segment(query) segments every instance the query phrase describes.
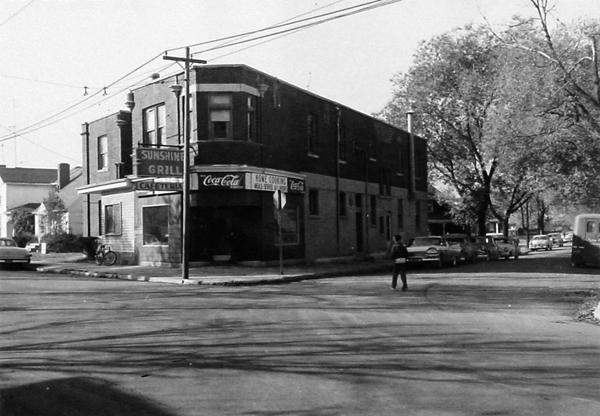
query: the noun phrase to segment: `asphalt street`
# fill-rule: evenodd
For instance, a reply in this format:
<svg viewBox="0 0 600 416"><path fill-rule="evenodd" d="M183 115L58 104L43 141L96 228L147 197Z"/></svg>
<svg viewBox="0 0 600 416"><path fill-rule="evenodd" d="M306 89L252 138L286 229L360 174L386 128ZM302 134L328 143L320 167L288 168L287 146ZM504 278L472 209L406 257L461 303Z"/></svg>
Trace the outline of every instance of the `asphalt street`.
<svg viewBox="0 0 600 416"><path fill-rule="evenodd" d="M592 415L600 414L600 326L575 319L579 306L599 291L600 271L596 269L572 269L568 262L568 248L524 256L518 260L481 263L437 270L415 269L409 272L409 292L390 290L390 275L348 276L276 285L236 287L158 284L6 270L0 270L0 415L117 415L184 416L197 415Z"/></svg>

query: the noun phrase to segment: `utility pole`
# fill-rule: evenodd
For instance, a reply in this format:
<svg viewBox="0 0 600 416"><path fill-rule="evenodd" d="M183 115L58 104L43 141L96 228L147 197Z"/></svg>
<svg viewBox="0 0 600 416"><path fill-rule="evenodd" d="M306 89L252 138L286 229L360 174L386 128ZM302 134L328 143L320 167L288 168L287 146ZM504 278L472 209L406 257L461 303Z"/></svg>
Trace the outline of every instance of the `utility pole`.
<svg viewBox="0 0 600 416"><path fill-rule="evenodd" d="M189 279L189 215L190 177L189 173L190 163L190 140L191 134L190 111L190 63L206 64L205 60L192 59L190 56L190 48L186 46L186 54L185 58L172 57L163 55L163 59L180 62L181 61L185 62L185 100L186 100L184 120L184 155L182 203L182 279Z"/></svg>

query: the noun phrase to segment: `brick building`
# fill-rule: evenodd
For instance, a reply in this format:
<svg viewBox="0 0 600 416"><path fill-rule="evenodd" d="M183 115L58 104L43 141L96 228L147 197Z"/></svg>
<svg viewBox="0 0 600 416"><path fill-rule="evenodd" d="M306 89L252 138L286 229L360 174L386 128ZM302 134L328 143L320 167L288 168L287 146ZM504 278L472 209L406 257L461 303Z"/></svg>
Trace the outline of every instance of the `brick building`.
<svg viewBox="0 0 600 416"><path fill-rule="evenodd" d="M273 195L277 189L285 191L286 203L281 212L281 237L284 260L311 261L319 258L375 254L387 251L393 234L400 233L407 239L427 232L427 157L425 140L371 117L244 65L208 65L191 68L191 153L190 180L190 259L191 263L210 261L213 255L232 255L237 262L267 262L279 259L279 236ZM171 162L178 158L176 148L183 142L185 97L174 94L173 84L184 85L182 74L155 81L129 93L127 105L131 109L83 125L84 177L86 184L78 190L84 195L84 227L88 235L102 235L126 263L155 264L175 264L181 262L181 195L178 180L181 167ZM156 176L148 176L148 162L151 170ZM162 172L173 177L159 177Z"/></svg>

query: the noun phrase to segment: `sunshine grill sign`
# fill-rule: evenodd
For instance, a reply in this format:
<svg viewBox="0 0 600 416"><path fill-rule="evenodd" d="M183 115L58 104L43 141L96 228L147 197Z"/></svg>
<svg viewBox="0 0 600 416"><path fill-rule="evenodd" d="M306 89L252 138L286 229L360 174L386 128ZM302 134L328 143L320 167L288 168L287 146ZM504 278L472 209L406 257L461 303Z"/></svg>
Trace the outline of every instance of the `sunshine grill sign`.
<svg viewBox="0 0 600 416"><path fill-rule="evenodd" d="M136 148L137 176L168 177L179 177L183 176L183 165L184 155L183 151L175 149L170 149Z"/></svg>

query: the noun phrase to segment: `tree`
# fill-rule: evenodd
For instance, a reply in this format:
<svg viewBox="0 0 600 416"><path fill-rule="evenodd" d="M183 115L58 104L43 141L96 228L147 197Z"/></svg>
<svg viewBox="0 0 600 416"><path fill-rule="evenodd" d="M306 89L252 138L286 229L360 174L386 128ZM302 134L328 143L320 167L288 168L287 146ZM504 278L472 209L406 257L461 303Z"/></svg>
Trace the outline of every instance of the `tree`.
<svg viewBox="0 0 600 416"><path fill-rule="evenodd" d="M581 22L570 27L552 19L552 10L547 0L530 0L537 15L536 19L515 19L507 30L495 36L524 60L534 63L529 70L544 74L542 81L531 85L530 94L534 96L535 111L529 112L543 122L543 126L538 126L536 147L544 156L543 163L537 164L537 175L540 189L544 189L545 201L565 206L579 205L594 208L600 205L600 184L597 180L600 170L600 66L598 57L600 37L599 22ZM520 96L524 93L525 89L521 89Z"/></svg>
<svg viewBox="0 0 600 416"><path fill-rule="evenodd" d="M514 213L527 197L516 190L508 188L522 184L518 177L512 178L510 169L502 171L503 151L498 145L497 133L500 129L498 123L494 124L490 115L499 105L499 90L502 86L498 81L500 77L498 57L504 46L485 28L467 26L423 43L418 48L414 64L407 73L395 76L392 81L395 86L393 99L379 115L389 122L403 125L403 113L409 108L420 114L415 123L417 133L427 138L430 161L430 180L439 181L452 186L463 200L454 207L453 216L463 224L477 224L478 234L486 234L494 186L498 186L497 174L503 173L502 183L507 194L512 194L504 215ZM506 202L506 198L497 200Z"/></svg>
<svg viewBox="0 0 600 416"><path fill-rule="evenodd" d="M46 210L42 217L42 222L46 228L46 234L54 235L66 232L65 227L65 216L67 212L64 202L62 200L54 190L42 201L46 209Z"/></svg>
<svg viewBox="0 0 600 416"><path fill-rule="evenodd" d="M32 234L34 231L34 219L32 213L25 209L22 208L13 210L10 214L10 220L13 224L13 235Z"/></svg>

